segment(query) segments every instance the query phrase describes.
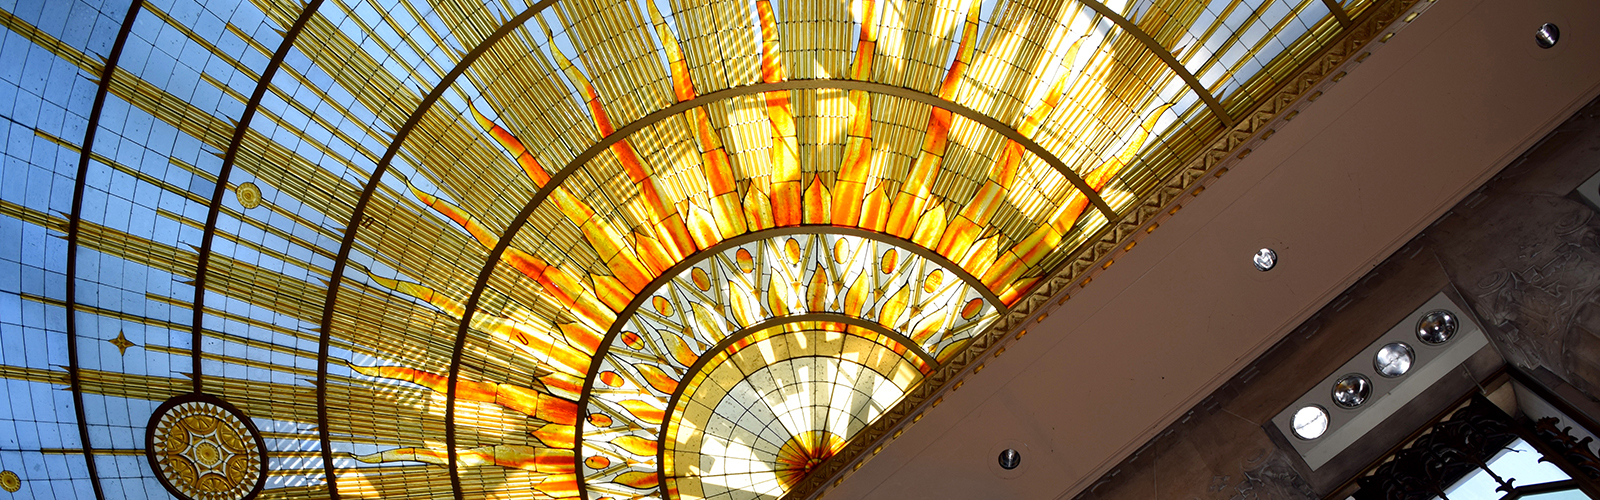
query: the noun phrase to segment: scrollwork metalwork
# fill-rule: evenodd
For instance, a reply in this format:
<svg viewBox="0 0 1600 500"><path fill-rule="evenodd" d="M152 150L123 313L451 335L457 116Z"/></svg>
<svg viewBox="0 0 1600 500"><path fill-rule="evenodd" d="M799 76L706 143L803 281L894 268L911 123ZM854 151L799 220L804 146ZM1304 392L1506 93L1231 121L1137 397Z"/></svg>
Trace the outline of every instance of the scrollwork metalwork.
<svg viewBox="0 0 1600 500"><path fill-rule="evenodd" d="M1445 419L1433 425L1429 432L1419 437L1409 446L1395 453L1393 459L1379 466L1370 475L1356 479L1360 490L1352 497L1358 500L1424 500L1444 496L1445 489L1477 469L1488 470L1486 462L1518 437L1514 424L1500 409L1486 399L1476 396L1470 403ZM1493 479L1500 484L1499 490L1509 492L1514 488L1513 481L1501 478L1490 472Z"/></svg>
<svg viewBox="0 0 1600 500"><path fill-rule="evenodd" d="M1600 479L1600 460L1590 446L1593 437L1585 437L1580 440L1571 434L1572 426L1562 426L1559 419L1552 417L1544 417L1533 423L1533 434L1546 444L1580 472L1591 479Z"/></svg>

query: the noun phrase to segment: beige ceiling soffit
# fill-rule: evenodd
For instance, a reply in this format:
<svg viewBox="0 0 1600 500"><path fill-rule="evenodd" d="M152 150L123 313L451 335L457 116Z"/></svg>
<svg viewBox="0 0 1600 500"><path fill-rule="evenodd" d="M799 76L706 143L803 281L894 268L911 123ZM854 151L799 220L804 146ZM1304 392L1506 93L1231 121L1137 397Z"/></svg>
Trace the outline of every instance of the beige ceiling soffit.
<svg viewBox="0 0 1600 500"><path fill-rule="evenodd" d="M815 499L844 480L925 413L937 406L956 383L982 370L984 360L1003 354L1011 344L1027 335L1027 325L1043 320L1050 310L1065 303L1072 294L1089 285L1095 275L1109 268L1119 256L1126 253L1203 191L1287 123L1368 57L1381 38L1404 26L1396 21L1433 4L1425 0L1389 0L1370 7L1357 25L1307 63L1243 119L1219 136L1211 145L1167 178L1166 183L1131 207L1119 220L1107 225L1058 269L983 333L973 338L968 347L934 372L877 421L868 425L840 451L784 496L786 500Z"/></svg>
<svg viewBox="0 0 1600 500"><path fill-rule="evenodd" d="M1094 10L1102 16L1112 21L1119 27L1144 45L1156 56L1160 59L1194 91L1218 120L1222 121L1228 127L1234 127L1236 123L1219 101L1173 56L1171 52L1133 23L1097 0L1077 0L1082 4Z"/></svg>

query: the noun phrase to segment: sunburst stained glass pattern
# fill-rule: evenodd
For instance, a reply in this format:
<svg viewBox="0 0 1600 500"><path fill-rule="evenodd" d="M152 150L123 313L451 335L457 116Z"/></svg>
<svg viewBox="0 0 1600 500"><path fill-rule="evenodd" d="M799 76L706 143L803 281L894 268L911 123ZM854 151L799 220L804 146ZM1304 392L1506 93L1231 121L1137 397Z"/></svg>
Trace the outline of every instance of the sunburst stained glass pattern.
<svg viewBox="0 0 1600 500"><path fill-rule="evenodd" d="M908 349L885 336L867 330L829 322L783 324L762 330L711 356L688 381L671 412L662 454L667 499L738 499L777 498L904 395L931 369Z"/></svg>
<svg viewBox="0 0 1600 500"><path fill-rule="evenodd" d="M579 456L580 427L637 426L627 409L599 411L605 371L623 378L635 399L666 415L666 396L634 365L648 360L675 383L724 336L802 314L824 314L901 339L910 362L937 365L1081 246L1107 220L1070 181L1075 175L1113 208L1124 211L1213 138L1232 114L1257 103L1338 33L1322 0L853 1L849 2L561 0L536 6L521 0L150 0L135 4L66 0L0 5L0 113L9 123L0 194L2 376L17 396L0 426L16 426L22 460L76 459L75 447L92 447L106 496L162 496L160 483L130 460L148 413L169 396L194 391L222 396L251 417L267 436L268 495L297 498L392 498L578 498L589 475L610 482L623 469L646 471L644 455ZM804 465L849 436L828 430L779 443L776 461ZM23 477L38 496L86 496L44 487L61 477ZM1377 3L1342 1L1351 17ZM741 248L761 270L741 270ZM674 352L667 334L682 335L685 350ZM118 46L119 66L100 78ZM107 92L93 122L96 90ZM802 249L788 262L788 237ZM87 474L73 463L52 469Z"/></svg>
<svg viewBox="0 0 1600 500"><path fill-rule="evenodd" d="M769 237L726 247L719 253L708 255L660 285L629 319L622 331L649 336L668 333L685 336L685 342L666 342L666 346L705 346L693 350L697 353L726 339L730 333L777 318L812 313L837 314L874 322L907 336L926 353L944 353L942 348L964 340L996 318L995 308L980 290L962 279L962 275L902 246L850 235L804 233ZM686 369L694 358L675 357Z"/></svg>
<svg viewBox="0 0 1600 500"><path fill-rule="evenodd" d="M773 227L823 223L887 233L932 249L980 277L1008 303L1027 291L1052 262L1046 257L1066 252L1069 233L1093 230L1089 198L1017 141L1035 140L1052 147L1073 175L1088 175L1095 190L1106 189L1148 144L1152 132L1178 115L1151 87L1117 87L1111 83L1128 74L1154 82L1176 81L1169 67L1150 65L1147 48L1080 8L1064 8L1056 25L1041 20L1050 15L1024 6L995 13L1008 20L981 37L982 12L976 4L951 19L951 57L935 95L978 112L997 114L1016 129L1012 138L950 110L871 90L785 90L764 93L744 106L695 108L614 139L612 144L560 182L533 217L565 230L515 234L516 244L547 262L562 262L630 288L650 277L651 262L672 262L729 237ZM595 129L608 136L614 129L611 105L631 106L635 99L607 99L599 76L610 70L603 63L567 56L560 32L550 31L548 57L588 105ZM812 57L783 50L784 25L771 4L756 2L756 31L761 37L762 83L783 84L789 56ZM694 101L700 95L674 31L658 11L645 8L653 22L646 34L664 45L676 102ZM850 78L871 82L880 24L862 23ZM500 136L507 152L535 163L541 154L526 152L519 125L487 117L482 125ZM1035 22L1046 23L1046 40L1023 42ZM1017 73L1024 67L1036 67L1049 75ZM865 2L865 16L876 16L872 2ZM606 302L605 290L594 290L600 302Z"/></svg>
<svg viewBox="0 0 1600 500"><path fill-rule="evenodd" d="M999 315L993 303L958 273L904 247L851 235L802 233L769 237L729 246L700 259L633 303L637 308L601 352L584 412L603 416L608 425L585 424L581 449L606 456L606 467L590 468L585 477L592 490L634 489L638 477L651 476L658 470L652 462L663 420L673 399L687 382L710 368L704 358L721 347L736 350L783 328L771 327L797 317L837 316L836 321L853 320L894 334L900 341L851 325L856 335L875 339L911 360L920 372L939 363L935 356L954 353Z"/></svg>

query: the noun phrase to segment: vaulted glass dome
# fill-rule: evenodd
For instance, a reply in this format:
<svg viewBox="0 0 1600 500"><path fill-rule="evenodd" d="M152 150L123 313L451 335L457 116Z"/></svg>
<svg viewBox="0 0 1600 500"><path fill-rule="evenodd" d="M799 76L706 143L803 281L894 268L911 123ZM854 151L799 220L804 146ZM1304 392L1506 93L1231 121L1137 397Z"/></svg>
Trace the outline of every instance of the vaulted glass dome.
<svg viewBox="0 0 1600 500"><path fill-rule="evenodd" d="M81 0L4 6L0 109L9 121L0 199L2 365L12 403L0 419L16 428L0 460L32 498L766 498L813 495L828 477L810 477L857 439L877 439L945 383L1009 327L1001 319L1037 308L1053 280L1082 273L1079 257L1118 237L1113 228L1208 158L1315 58L1345 38L1369 1L1259 0L849 2L594 0L502 1L284 0Z"/></svg>

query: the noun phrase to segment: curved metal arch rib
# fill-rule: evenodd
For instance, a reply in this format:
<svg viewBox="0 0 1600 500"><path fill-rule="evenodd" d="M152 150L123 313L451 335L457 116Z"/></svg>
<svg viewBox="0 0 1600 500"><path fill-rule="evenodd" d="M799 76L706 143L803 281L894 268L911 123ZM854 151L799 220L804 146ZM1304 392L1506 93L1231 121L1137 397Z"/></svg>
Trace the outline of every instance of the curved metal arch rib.
<svg viewBox="0 0 1600 500"><path fill-rule="evenodd" d="M692 109L736 97L774 91L823 89L856 90L903 98L946 110L980 124L1017 143L1061 174L1109 220L1118 215L1086 181L1050 151L1004 122L971 108L924 92L886 84L853 80L808 79L766 83L759 83L709 92L691 100L677 103L639 118L593 144L551 176L551 180L530 200L527 209L535 209L568 178L613 145L654 124ZM520 214L502 234L502 244L519 230L528 217Z"/></svg>
<svg viewBox="0 0 1600 500"><path fill-rule="evenodd" d="M554 5L558 0L542 0L507 21L461 58L455 66L430 91L408 117L406 122L396 131L388 147L364 186L345 229L330 277L319 332L319 343L317 385L318 428L321 452L330 499L339 500L330 440L326 402L328 377L327 368L334 309L342 283L344 271L360 225L354 223L362 217L372 195L403 143L431 108L466 70L493 45L519 28L535 15ZM454 419L455 388L457 379L455 367L459 365L459 355L464 338L457 338L449 380L445 414L446 441L451 481L455 498L464 498L456 465L458 458L455 446ZM471 311L476 299L475 294L462 321L463 326L469 324ZM498 252L493 254L492 260L498 260Z"/></svg>
<svg viewBox="0 0 1600 500"><path fill-rule="evenodd" d="M1343 6L1336 0L1322 0L1339 23L1342 29L1347 29L1353 24L1353 20Z"/></svg>
<svg viewBox="0 0 1600 500"><path fill-rule="evenodd" d="M453 418L455 384L459 377L460 357L470 325L488 281L514 236L525 225L532 214L568 177L611 146L652 124L699 106L734 97L772 91L804 89L828 89L861 90L906 98L948 110L984 125L1021 145L1060 172L1111 221L1118 215L1086 182L1046 149L1002 122L965 106L925 93L884 84L856 81L814 80L791 80L770 84L762 83L711 92L692 100L678 103L638 119L592 145L554 175L523 208L503 232L497 245L490 251L472 291L464 305L464 313L459 325L449 371L449 389L446 404L446 444L451 463L456 460ZM350 249L342 245L336 271L341 271ZM451 471L458 499L463 498L456 469L452 464ZM993 303L1001 303L986 286L979 286L980 293ZM371 191L371 185L363 194L354 218L359 216ZM797 226L800 231L825 228L831 232L842 228L832 226ZM353 242L353 232L347 234L347 243ZM341 272L335 272L333 284L340 278ZM319 377L325 377L325 363L319 373ZM581 481L578 485L581 493L587 492ZM948 263L948 259L940 257L935 262ZM593 380L585 380L586 392ZM331 323L325 321L323 335L327 335L326 326ZM395 145L404 138L397 134ZM583 430L580 420L577 431ZM907 248L922 248L913 244Z"/></svg>
<svg viewBox="0 0 1600 500"><path fill-rule="evenodd" d="M706 364L719 352L750 335L773 327L791 323L811 321L829 321L862 327L890 338L896 342L906 346L921 359L933 366L938 366L937 362L908 338L878 323L834 313L813 313L771 319L751 325L734 332L703 354L686 372L685 378L691 377L703 370ZM664 439L674 411L688 385L680 384L669 398L663 420L655 435ZM665 464L665 447L658 447L656 456L657 476L660 484L666 484L666 470L658 464ZM575 433L581 446L582 426L584 420L580 419ZM588 393L586 380L586 388L582 397L587 401ZM584 402L579 402L581 411ZM579 483L581 488L586 483Z"/></svg>
<svg viewBox="0 0 1600 500"><path fill-rule="evenodd" d="M1228 114L1225 107L1175 58L1171 52L1135 24L1097 0L1076 0L1081 4L1090 8L1111 21L1124 31L1146 46L1149 51L1161 60L1190 87L1213 114L1217 118L1230 128L1235 125L1235 120Z"/></svg>
<svg viewBox="0 0 1600 500"><path fill-rule="evenodd" d="M790 226L748 233L725 240L674 265L644 287L617 315L618 319L599 341L602 348L608 347L626 326L625 318L629 318L657 291L671 280L699 263L744 244L780 236L800 234L832 234L849 235L893 245L899 249L910 251L948 269L970 287L979 291L989 303L1002 312L1008 310L1003 302L983 285L981 281L942 256L922 247L881 233L855 228L824 226ZM757 325L768 325L790 321L805 321L799 317L821 316L828 320L865 327L889 336L915 350L919 358L935 366L939 364L935 358L902 334L872 321L837 313L809 313L768 319L738 331L743 332ZM590 364L578 404L581 409L586 403L592 384L599 371L598 364ZM581 434L584 423L580 420L574 433ZM597 352L594 356L599 357L603 353ZM465 334L465 328L460 333Z"/></svg>
<svg viewBox="0 0 1600 500"><path fill-rule="evenodd" d="M144 2L140 0L132 0L108 55L104 61L95 96L86 124L85 137L80 146L80 155L68 222L65 270L65 305L66 309L65 332L67 338L68 380L73 401L80 441L88 475L96 500L104 500L105 496L100 480L93 447L86 419L79 368L76 325L77 307L76 295L78 242L84 194L86 186L84 182L92 157L95 139L106 98L124 47Z"/></svg>
<svg viewBox="0 0 1600 500"><path fill-rule="evenodd" d="M465 304L449 371L450 397L446 403L448 412L454 410L454 385L459 375L460 355L471 320L494 269L516 233L521 230L533 213L566 179L614 144L655 123L694 108L735 97L773 91L804 89L860 90L905 98L948 110L977 122L1016 142L1049 164L1070 181L1109 220L1115 220L1117 213L1085 181L1045 148L999 120L962 105L926 93L879 83L844 80L790 80L771 84L763 83L714 91L649 114L634 121L592 145L551 177L510 223L489 255ZM914 244L903 246L949 268L976 289L1001 312L1009 310L992 291L946 258ZM882 241L882 235L866 230L841 231L842 227L826 226L798 226L786 228L796 233L823 231L856 234ZM592 366L578 404L582 407L593 381L594 372ZM638 297L647 295L641 292L619 315L619 319L637 308ZM447 443L454 464L453 427L447 426ZM602 342L610 340L617 330L615 325ZM679 263L662 276L669 276L675 270L681 271ZM580 492L587 494L585 484L579 482ZM582 432L581 420L575 432ZM342 248L341 257L347 254ZM747 234L734 239L751 236Z"/></svg>
<svg viewBox="0 0 1600 500"><path fill-rule="evenodd" d="M1009 309L996 294L985 286L978 277L974 276L943 255L906 240L874 231L852 227L812 225L779 227L747 233L726 239L709 248L702 250L675 264L645 286L618 314L619 320L631 316L631 312L642 306L644 300L672 278L679 275L698 263L743 244L779 236L803 234L832 234L853 236L888 244L913 253L949 270L970 287L974 288L988 302L999 311L1005 311ZM614 325L602 339L602 345L609 341L621 327Z"/></svg>
<svg viewBox="0 0 1600 500"><path fill-rule="evenodd" d="M446 443L455 497L464 498L455 464L454 393L459 374L460 354L470 322L488 280L514 234L522 228L535 210L556 188L581 167L613 145L652 124L699 106L735 97L771 91L806 89L860 90L905 98L945 109L981 124L1016 142L1059 172L1106 217L1113 218L1118 214L1074 171L1047 149L999 120L967 107L923 92L879 83L838 80L792 80L770 84L762 83L715 91L652 113L630 123L591 146L551 177L551 181L533 197L502 234L500 242L490 252L473 290L465 304L450 368L446 405ZM379 182L408 136L425 114L462 73L495 43L556 2L544 0L510 19L473 49L434 87L397 132L364 188L351 215L351 221L359 220ZM326 395L328 344L330 339L333 309L359 226L348 222L331 274L320 330L318 368L319 439L322 443L324 464L331 497L338 498L327 427ZM986 287L979 287L979 291L991 294Z"/></svg>
<svg viewBox="0 0 1600 500"><path fill-rule="evenodd" d="M191 304L193 313L191 346L193 393L203 395L202 342L205 311L204 304L210 257L223 201L228 187L228 180L237 161L237 156L255 115L276 74L308 22L314 17L324 0L311 0L284 33L280 44L258 78L256 86L234 127L234 132L218 172L197 257L196 277L194 283L195 296ZM323 425L319 425L320 441L324 462L331 472L331 451L328 447L325 418L319 418ZM330 498L337 500L337 493L333 490L331 473L328 478ZM324 340L319 361L325 362L326 344ZM319 395L323 393L320 385L326 381L319 376ZM319 417L325 416L320 404L319 398ZM319 367L319 373L326 371Z"/></svg>
<svg viewBox="0 0 1600 500"><path fill-rule="evenodd" d="M256 87L235 125L233 134L218 172L197 257L197 264L194 288L191 346L193 393L203 393L202 353L203 321L205 314L204 303L209 263L223 199L227 192L228 180L236 163L239 150L262 100L269 89L277 71L305 26L315 14L324 0L312 0L304 8L298 17L284 34L280 44L258 78Z"/></svg>

